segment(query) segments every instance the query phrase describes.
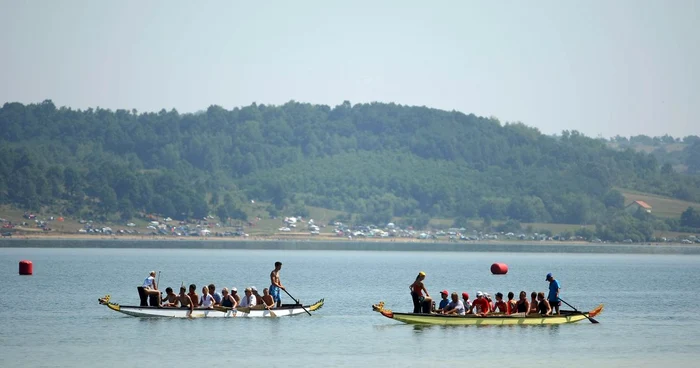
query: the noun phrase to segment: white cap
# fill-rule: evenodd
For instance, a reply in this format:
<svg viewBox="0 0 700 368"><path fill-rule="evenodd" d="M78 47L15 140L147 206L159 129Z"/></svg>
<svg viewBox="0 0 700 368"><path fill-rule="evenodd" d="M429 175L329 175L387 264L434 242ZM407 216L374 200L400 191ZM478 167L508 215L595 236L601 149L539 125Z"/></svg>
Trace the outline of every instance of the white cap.
<svg viewBox="0 0 700 368"><path fill-rule="evenodd" d="M255 286L251 286L251 291L257 292L257 290Z"/></svg>
<svg viewBox="0 0 700 368"><path fill-rule="evenodd" d="M484 296L484 293L481 291L477 291L477 297L482 296Z"/></svg>
<svg viewBox="0 0 700 368"><path fill-rule="evenodd" d="M237 292L237 288L236 287L232 287L231 290L233 292Z"/></svg>

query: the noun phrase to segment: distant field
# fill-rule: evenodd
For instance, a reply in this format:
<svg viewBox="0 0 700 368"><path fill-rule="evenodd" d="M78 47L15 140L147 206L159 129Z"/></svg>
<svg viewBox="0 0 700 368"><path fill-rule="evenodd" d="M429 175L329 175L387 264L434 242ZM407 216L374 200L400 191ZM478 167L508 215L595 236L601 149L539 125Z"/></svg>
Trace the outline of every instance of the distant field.
<svg viewBox="0 0 700 368"><path fill-rule="evenodd" d="M637 200L644 201L652 207L652 212L656 217L679 218L682 213L689 207L700 209L700 203L679 200L666 197L623 189L619 189L621 191L625 199L625 206Z"/></svg>

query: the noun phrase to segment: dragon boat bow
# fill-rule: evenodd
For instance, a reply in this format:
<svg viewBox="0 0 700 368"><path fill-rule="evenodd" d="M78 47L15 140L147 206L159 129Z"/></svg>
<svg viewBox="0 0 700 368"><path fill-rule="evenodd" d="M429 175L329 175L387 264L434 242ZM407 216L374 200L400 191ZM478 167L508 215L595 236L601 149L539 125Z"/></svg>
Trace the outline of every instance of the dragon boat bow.
<svg viewBox="0 0 700 368"><path fill-rule="evenodd" d="M105 297L98 299L99 304L107 306L111 310L135 317L158 317L181 318L237 318L260 317L275 317L288 316L306 313L305 309L309 311L314 311L320 309L324 303L324 298L313 304L304 306L300 304L284 304L280 307L271 309L239 308L234 309L223 307L215 307L215 309L195 308L191 315L189 309L185 308L165 308L136 306L120 305L110 301L110 295L106 295Z"/></svg>
<svg viewBox="0 0 700 368"><path fill-rule="evenodd" d="M544 316L537 314L525 315L525 313L517 313L509 315L499 314L492 314L484 316L471 314L465 315L456 315L413 313L396 313L388 309L384 309L384 301L372 306L373 310L388 318L401 322L409 324L450 325L547 325L573 323L594 317L602 312L603 308L603 304L588 312L561 310L560 315Z"/></svg>

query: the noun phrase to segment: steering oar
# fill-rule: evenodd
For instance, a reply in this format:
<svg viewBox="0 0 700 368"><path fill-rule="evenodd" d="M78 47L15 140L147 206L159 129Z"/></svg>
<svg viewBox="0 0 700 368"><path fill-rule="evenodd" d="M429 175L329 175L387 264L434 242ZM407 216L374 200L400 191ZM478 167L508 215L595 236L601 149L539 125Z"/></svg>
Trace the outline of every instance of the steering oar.
<svg viewBox="0 0 700 368"><path fill-rule="evenodd" d="M583 312L578 311L577 309L570 304L563 300L563 299L560 298L558 299L571 308L576 312L580 313L581 314L585 317L592 323L596 324L599 323L598 321L590 317Z"/></svg>

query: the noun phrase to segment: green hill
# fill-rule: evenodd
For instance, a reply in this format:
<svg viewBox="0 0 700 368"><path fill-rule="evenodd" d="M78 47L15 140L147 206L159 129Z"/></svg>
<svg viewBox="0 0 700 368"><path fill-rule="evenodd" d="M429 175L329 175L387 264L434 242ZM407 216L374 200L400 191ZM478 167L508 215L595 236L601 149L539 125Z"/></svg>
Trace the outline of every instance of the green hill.
<svg viewBox="0 0 700 368"><path fill-rule="evenodd" d="M254 105L228 110L214 105L198 114L181 114L174 110L150 113L122 110L56 108L50 100L37 104L6 103L0 110L0 203L30 210L49 208L55 213L76 217L97 217L127 220L140 213L153 213L178 219L213 215L224 218L246 219L250 216L308 214L310 207L324 208L359 221L381 223L398 217L416 225L426 225L431 218L449 218L462 223L468 218L535 223L594 224L624 206L625 198L615 186L686 201L700 202L700 178L675 172L648 153L610 148L604 139L592 139L574 131L565 131L559 136L542 135L538 130L519 123L503 124L496 119L423 107L379 103L351 105L348 101L334 107L290 102L280 106ZM687 157L693 157L695 145L689 141ZM268 204L263 208L251 208L250 201Z"/></svg>

